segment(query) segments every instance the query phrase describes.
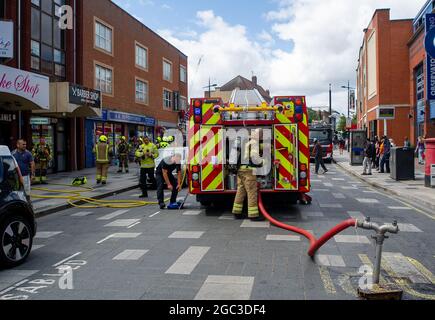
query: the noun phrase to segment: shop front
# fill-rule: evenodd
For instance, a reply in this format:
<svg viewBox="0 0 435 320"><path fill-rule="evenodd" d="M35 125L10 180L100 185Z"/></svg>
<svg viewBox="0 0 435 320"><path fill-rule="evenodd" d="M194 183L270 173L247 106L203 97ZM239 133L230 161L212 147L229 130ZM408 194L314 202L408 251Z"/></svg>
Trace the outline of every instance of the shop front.
<svg viewBox="0 0 435 320"><path fill-rule="evenodd" d="M21 138L28 140L31 138L32 133L29 129L30 125L31 110L47 111L49 108L49 78L38 74L32 73L22 70L0 65L0 144L9 146L9 148L14 149L16 145L16 141ZM28 141L29 149L31 141Z"/></svg>
<svg viewBox="0 0 435 320"><path fill-rule="evenodd" d="M86 167L90 168L95 166L95 160L92 151L93 147L97 141L99 136L104 135L108 137L110 145L112 146L113 153L116 157L116 145L122 136L125 136L133 145L137 145L138 139L146 135L147 136L154 140L156 121L154 118L127 113L108 110L104 109L102 112L102 116L98 118L94 117L88 117L85 123L86 157Z"/></svg>

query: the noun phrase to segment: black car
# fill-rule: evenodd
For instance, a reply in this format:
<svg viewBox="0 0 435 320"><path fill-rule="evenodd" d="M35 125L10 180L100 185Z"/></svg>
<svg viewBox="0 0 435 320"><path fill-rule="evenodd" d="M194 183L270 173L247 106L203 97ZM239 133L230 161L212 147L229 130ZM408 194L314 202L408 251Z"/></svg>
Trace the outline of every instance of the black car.
<svg viewBox="0 0 435 320"><path fill-rule="evenodd" d="M21 174L16 162L8 148L4 146L0 146L0 268L11 268L22 264L28 257L31 251L34 237L36 233L36 223L34 213L31 205L26 198L22 182Z"/></svg>

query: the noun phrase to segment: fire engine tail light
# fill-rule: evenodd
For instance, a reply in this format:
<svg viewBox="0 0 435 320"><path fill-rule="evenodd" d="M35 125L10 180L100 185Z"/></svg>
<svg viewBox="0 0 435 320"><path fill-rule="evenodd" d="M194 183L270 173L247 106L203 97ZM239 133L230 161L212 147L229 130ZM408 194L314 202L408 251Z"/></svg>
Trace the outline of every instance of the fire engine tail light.
<svg viewBox="0 0 435 320"><path fill-rule="evenodd" d="M302 180L306 180L307 176L307 173L304 171L303 170L300 174L301 181Z"/></svg>
<svg viewBox="0 0 435 320"><path fill-rule="evenodd" d="M192 187L196 189L200 188L200 184L199 181L193 181L192 183Z"/></svg>
<svg viewBox="0 0 435 320"><path fill-rule="evenodd" d="M192 187L196 189L196 188L200 188L200 167L198 166L192 166Z"/></svg>

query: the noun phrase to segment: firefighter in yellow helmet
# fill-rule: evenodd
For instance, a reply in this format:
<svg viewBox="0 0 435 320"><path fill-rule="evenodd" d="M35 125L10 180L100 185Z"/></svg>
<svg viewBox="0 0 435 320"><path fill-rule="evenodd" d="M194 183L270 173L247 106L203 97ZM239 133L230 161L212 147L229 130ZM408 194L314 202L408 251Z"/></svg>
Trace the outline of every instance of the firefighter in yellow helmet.
<svg viewBox="0 0 435 320"><path fill-rule="evenodd" d="M125 172L129 174L129 157L128 157L130 149L130 145L127 143L126 138L125 136L122 136L119 143L117 147L117 151L119 163L119 168L118 173L122 173L125 167Z"/></svg>
<svg viewBox="0 0 435 320"><path fill-rule="evenodd" d="M47 171L49 162L52 159L50 147L46 143L45 139L41 138L39 143L33 148L32 152L35 162L36 174L34 178L34 182L36 183L47 184Z"/></svg>
<svg viewBox="0 0 435 320"><path fill-rule="evenodd" d="M236 219L242 219L243 206L246 196L248 197L248 217L253 221L262 221L265 219L260 214L258 204L258 190L257 177L254 173L255 168L261 168L263 165L259 154L260 148L260 139L259 137L260 131L256 130L248 143L241 144L241 149L238 155L237 192L232 211Z"/></svg>
<svg viewBox="0 0 435 320"><path fill-rule="evenodd" d="M110 158L112 155L112 151L108 143L108 139L105 135L99 136L99 141L94 147L93 151L96 157L96 161L97 171L96 178L97 184L103 183L103 185L107 184L108 171L110 164Z"/></svg>
<svg viewBox="0 0 435 320"><path fill-rule="evenodd" d="M156 184L155 173L155 159L159 157L159 152L156 146L152 143L148 137L144 137L142 145L138 149L135 154L135 156L140 162L141 169L140 172L140 186L142 193L141 198L145 198L148 197L147 189L147 176L151 181L153 190L157 188Z"/></svg>

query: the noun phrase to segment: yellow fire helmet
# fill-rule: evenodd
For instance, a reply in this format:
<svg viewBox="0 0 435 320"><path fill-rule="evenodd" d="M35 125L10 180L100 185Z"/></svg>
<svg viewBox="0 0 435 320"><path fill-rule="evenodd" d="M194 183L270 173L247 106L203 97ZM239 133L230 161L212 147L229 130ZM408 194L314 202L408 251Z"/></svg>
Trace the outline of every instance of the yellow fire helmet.
<svg viewBox="0 0 435 320"><path fill-rule="evenodd" d="M122 141L126 141L126 137L125 136L121 136L120 139Z"/></svg>
<svg viewBox="0 0 435 320"><path fill-rule="evenodd" d="M100 142L104 142L104 143L108 141L108 140L107 136L103 135L101 136L100 136L99 140Z"/></svg>

